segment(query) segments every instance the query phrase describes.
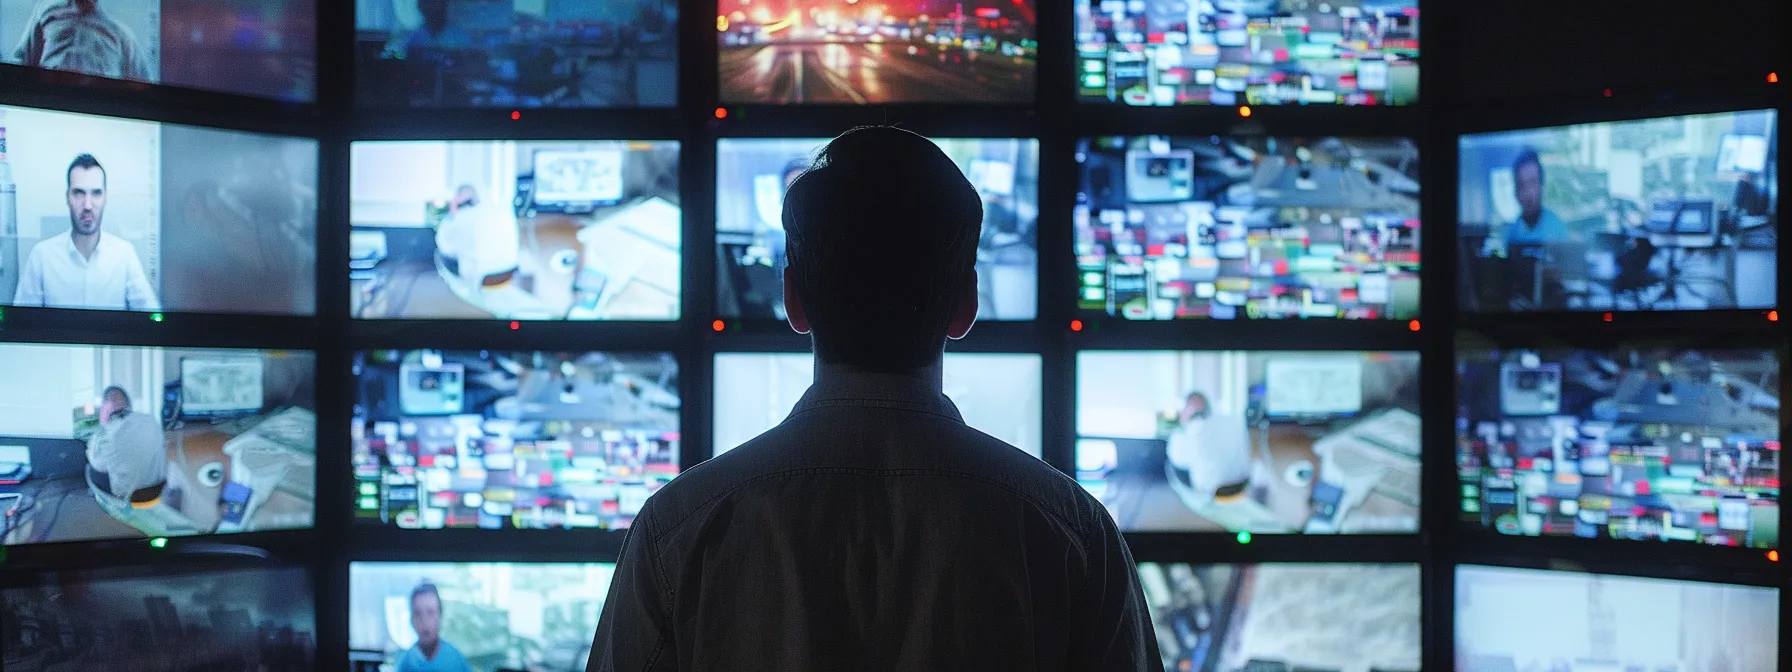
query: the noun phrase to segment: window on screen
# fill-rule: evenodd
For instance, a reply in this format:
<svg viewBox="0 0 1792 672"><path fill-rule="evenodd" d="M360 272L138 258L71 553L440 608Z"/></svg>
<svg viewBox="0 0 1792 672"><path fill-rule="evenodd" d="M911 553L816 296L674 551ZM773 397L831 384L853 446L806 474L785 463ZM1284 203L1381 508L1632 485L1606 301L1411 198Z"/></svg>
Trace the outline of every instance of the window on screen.
<svg viewBox="0 0 1792 672"><path fill-rule="evenodd" d="M0 305L109 310L314 315L318 158L316 141L13 107L0 107L0 119L16 194L9 211L0 210Z"/></svg>
<svg viewBox="0 0 1792 672"><path fill-rule="evenodd" d="M1335 352L1171 352L1086 351L1078 354L1076 479L1106 505L1123 531L1298 533L1416 533L1420 498L1420 430L1417 353Z"/></svg>
<svg viewBox="0 0 1792 672"><path fill-rule="evenodd" d="M316 97L316 56L317 4L314 0L10 0L0 4L0 62L102 77L179 86L299 102L310 102Z"/></svg>

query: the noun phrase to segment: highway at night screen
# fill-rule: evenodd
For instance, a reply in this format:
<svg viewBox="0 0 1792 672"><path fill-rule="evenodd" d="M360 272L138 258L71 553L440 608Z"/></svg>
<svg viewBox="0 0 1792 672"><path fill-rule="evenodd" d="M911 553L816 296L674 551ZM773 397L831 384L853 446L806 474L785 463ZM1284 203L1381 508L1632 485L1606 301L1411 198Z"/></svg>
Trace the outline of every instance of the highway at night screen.
<svg viewBox="0 0 1792 672"><path fill-rule="evenodd" d="M1034 99L1037 56L1034 0L720 0L718 13L720 98L726 104L1029 103Z"/></svg>

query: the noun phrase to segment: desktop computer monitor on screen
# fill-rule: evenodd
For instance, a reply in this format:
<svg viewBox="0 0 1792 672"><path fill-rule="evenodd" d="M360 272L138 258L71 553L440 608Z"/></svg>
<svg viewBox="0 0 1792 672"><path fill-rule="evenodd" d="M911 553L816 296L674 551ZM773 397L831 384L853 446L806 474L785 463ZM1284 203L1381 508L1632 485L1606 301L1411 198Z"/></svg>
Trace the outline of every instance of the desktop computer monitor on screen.
<svg viewBox="0 0 1792 672"><path fill-rule="evenodd" d="M1332 534L1416 534L1421 493L1418 353L1405 352L1270 352L1085 351L1078 354L1076 478L1106 505L1123 532L1234 532Z"/></svg>

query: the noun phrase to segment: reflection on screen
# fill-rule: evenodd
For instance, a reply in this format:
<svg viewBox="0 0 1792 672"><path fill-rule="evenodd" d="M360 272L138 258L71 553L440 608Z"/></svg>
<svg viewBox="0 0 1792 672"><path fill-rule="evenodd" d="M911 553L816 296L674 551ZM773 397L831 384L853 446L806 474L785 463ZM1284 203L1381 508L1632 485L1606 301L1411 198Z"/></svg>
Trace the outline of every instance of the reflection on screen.
<svg viewBox="0 0 1792 672"><path fill-rule="evenodd" d="M317 626L309 574L301 567L269 567L204 571L140 568L126 570L68 571L39 575L33 585L7 588L0 600L1 617L8 625L0 642L6 670L53 672L63 670L193 670L254 669L269 672L302 672L316 669Z"/></svg>
<svg viewBox="0 0 1792 672"><path fill-rule="evenodd" d="M1779 591L1773 588L1555 571L1464 565L1456 568L1455 669L1461 672L1549 672L1555 670L1775 670L1779 663Z"/></svg>
<svg viewBox="0 0 1792 672"><path fill-rule="evenodd" d="M1295 564L1205 565L1140 563L1139 574L1166 671L1204 672L1308 670L1396 671L1421 669L1421 575L1418 565L1382 564Z"/></svg>
<svg viewBox="0 0 1792 672"><path fill-rule="evenodd" d="M723 139L718 145L717 216L718 309L723 316L759 319L784 319L782 273L786 260L782 217L784 193L829 140L823 139ZM1033 320L1037 311L1038 142L1030 139L973 139L939 138L934 140L958 166L983 198L985 212L977 259L981 320Z"/></svg>
<svg viewBox="0 0 1792 672"><path fill-rule="evenodd" d="M310 315L315 313L318 152L316 141L24 108L0 106L0 190L15 191L0 201L0 305L108 310Z"/></svg>
<svg viewBox="0 0 1792 672"><path fill-rule="evenodd" d="M1122 531L1300 533L1416 533L1420 499L1419 355L1399 352L1143 352L1087 351L1078 354L1076 478L1107 506Z"/></svg>
<svg viewBox="0 0 1792 672"><path fill-rule="evenodd" d="M917 0L895 3L839 3L828 0L719 0L717 24L720 49L719 74L722 103L811 104L958 103L1028 103L1034 99L1037 58L1035 2L1031 0Z"/></svg>
<svg viewBox="0 0 1792 672"><path fill-rule="evenodd" d="M1463 136L1460 140L1459 215L1460 304L1465 311L1492 313L1535 311L1653 311L1769 308L1777 305L1777 113L1772 109L1542 128Z"/></svg>
<svg viewBox="0 0 1792 672"><path fill-rule="evenodd" d="M1416 145L1409 139L1139 136L1084 139L1079 144L1080 184L1073 222L1079 277L1078 308L1136 320L1326 318L1365 319L1409 319L1418 315L1420 283L1419 157Z"/></svg>
<svg viewBox="0 0 1792 672"><path fill-rule="evenodd" d="M1776 353L1763 350L1653 350L1527 350L1466 352L1458 362L1458 458L1464 519L1510 535L1675 540L1715 545L1777 548L1779 526L1780 364Z"/></svg>
<svg viewBox="0 0 1792 672"><path fill-rule="evenodd" d="M1079 96L1085 101L1118 102L1134 106L1334 104L1357 105L1409 105L1418 101L1419 11L1417 0L1343 0L1321 4L1304 0L1076 0Z"/></svg>
<svg viewBox="0 0 1792 672"><path fill-rule="evenodd" d="M214 534L305 528L313 524L316 446L315 361L310 352L63 345L0 344L0 369L9 381L29 381L0 386L0 513L4 514L5 545Z"/></svg>
<svg viewBox="0 0 1792 672"><path fill-rule="evenodd" d="M351 146L350 265L352 315L368 319L403 318L536 320L674 320L680 314L682 221L678 183L679 143L634 141L416 142L356 142Z"/></svg>
<svg viewBox="0 0 1792 672"><path fill-rule="evenodd" d="M568 353L412 350L359 353L355 368L359 388L353 432L358 517L363 521L413 529L469 528L498 529L626 528L650 496L679 472L679 399L676 361L667 353Z"/></svg>
<svg viewBox="0 0 1792 672"><path fill-rule="evenodd" d="M945 393L970 426L1039 458L1041 449L1042 413L1041 359L1038 355L947 353L944 360ZM739 446L784 421L813 382L814 362L812 355L789 353L717 353L715 360L715 399L714 452L718 455Z"/></svg>
<svg viewBox="0 0 1792 672"><path fill-rule="evenodd" d="M359 0L356 4L356 43L358 99L362 105L432 108L502 107L507 108L542 108L673 107L677 99L678 6L675 0L542 1L538 0Z"/></svg>
<svg viewBox="0 0 1792 672"><path fill-rule="evenodd" d="M297 102L315 101L317 10L316 0L8 0L0 5L0 62L109 78L179 86Z"/></svg>
<svg viewBox="0 0 1792 672"><path fill-rule="evenodd" d="M587 667L592 641L615 567L611 564L459 563L405 563L355 562L350 564L349 659L353 672L417 669L425 662L446 669L485 672L528 670L535 672L583 672ZM429 642L435 656L427 659L420 650Z"/></svg>

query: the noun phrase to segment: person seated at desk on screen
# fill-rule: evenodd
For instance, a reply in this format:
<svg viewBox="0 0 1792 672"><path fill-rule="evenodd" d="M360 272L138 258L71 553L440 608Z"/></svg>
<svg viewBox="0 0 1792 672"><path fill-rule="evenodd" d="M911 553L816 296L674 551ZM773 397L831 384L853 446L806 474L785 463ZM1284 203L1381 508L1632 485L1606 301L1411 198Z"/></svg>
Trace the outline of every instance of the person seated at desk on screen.
<svg viewBox="0 0 1792 672"><path fill-rule="evenodd" d="M395 33L385 48L387 58L405 58L412 49L425 50L470 50L474 48L474 39L467 31L449 24L449 0L417 0L416 7L422 19L422 25L412 30Z"/></svg>
<svg viewBox="0 0 1792 672"><path fill-rule="evenodd" d="M74 159L66 173L67 189L66 193L71 229L67 236L57 236L40 241L31 250L22 271L14 302L18 306L154 311L161 309L134 246L125 240L103 233L108 178L104 168L92 155L82 154Z"/></svg>
<svg viewBox="0 0 1792 672"><path fill-rule="evenodd" d="M95 486L116 497L135 503L150 502L161 496L167 477L167 454L162 427L155 417L133 411L129 395L121 388L114 386L103 391L99 413L100 429L90 440L86 458L92 470L92 481Z"/></svg>
<svg viewBox="0 0 1792 672"><path fill-rule="evenodd" d="M150 81L149 65L144 51L131 31L100 8L100 0L40 0L12 57L23 65L104 77L142 81Z"/></svg>
<svg viewBox="0 0 1792 672"><path fill-rule="evenodd" d="M396 672L472 672L470 662L456 647L440 639L440 629L443 611L442 601L436 586L425 581L412 590L410 598L411 625L418 637L417 644L403 653L396 666Z"/></svg>
<svg viewBox="0 0 1792 672"><path fill-rule="evenodd" d="M474 187L465 185L459 187L449 205L449 212L437 227L436 244L446 270L461 281L464 288L470 290L499 288L514 280L519 271L521 249L520 232L514 215L501 207L482 201Z"/></svg>
<svg viewBox="0 0 1792 672"><path fill-rule="evenodd" d="M1248 427L1243 417L1226 413L1216 414L1206 396L1198 391L1187 397L1175 428L1167 440L1168 461L1191 489L1201 503L1224 502L1245 494L1254 472Z"/></svg>

